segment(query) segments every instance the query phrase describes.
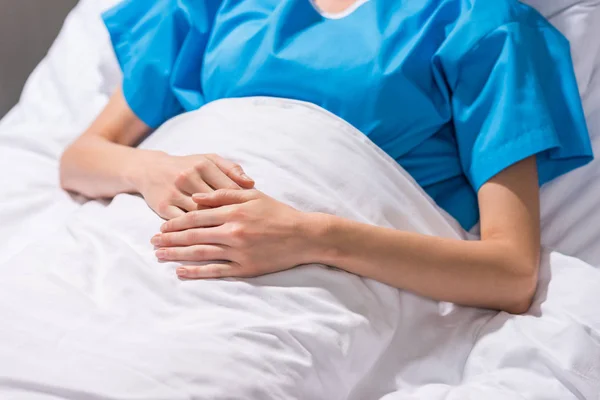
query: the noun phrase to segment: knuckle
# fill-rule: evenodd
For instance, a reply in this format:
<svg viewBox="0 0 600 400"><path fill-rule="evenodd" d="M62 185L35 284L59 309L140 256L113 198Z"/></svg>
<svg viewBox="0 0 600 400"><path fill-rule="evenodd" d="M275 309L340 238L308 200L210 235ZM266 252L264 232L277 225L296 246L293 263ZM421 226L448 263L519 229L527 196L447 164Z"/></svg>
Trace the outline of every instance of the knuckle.
<svg viewBox="0 0 600 400"><path fill-rule="evenodd" d="M217 278L217 279L221 277L221 272L218 266L217 265L209 264L211 265L207 265L202 268L202 275L203 275L212 279Z"/></svg>
<svg viewBox="0 0 600 400"><path fill-rule="evenodd" d="M210 160L204 157L200 158L196 161L194 168L197 171L205 171L212 163Z"/></svg>
<svg viewBox="0 0 600 400"><path fill-rule="evenodd" d="M216 278L224 278L228 276L228 275L225 269L224 268L219 266L220 267L215 267L213 272Z"/></svg>
<svg viewBox="0 0 600 400"><path fill-rule="evenodd" d="M175 183L178 185L182 184L183 183L188 179L188 175L186 171L178 173L175 179Z"/></svg>
<svg viewBox="0 0 600 400"><path fill-rule="evenodd" d="M239 190L240 188L240 186L234 182L233 181L229 181L226 185L226 188L229 190Z"/></svg>
<svg viewBox="0 0 600 400"><path fill-rule="evenodd" d="M232 224L230 228L230 234L232 238L239 240L243 239L245 237L246 231L245 227L241 224Z"/></svg>
<svg viewBox="0 0 600 400"><path fill-rule="evenodd" d="M164 259L167 260L172 260L176 254L174 253L172 249L168 249L162 249L164 255Z"/></svg>
<svg viewBox="0 0 600 400"><path fill-rule="evenodd" d="M200 226L203 221L203 218L201 213L198 211L191 211L193 212L188 213L190 225Z"/></svg>
<svg viewBox="0 0 600 400"><path fill-rule="evenodd" d="M225 198L228 194L229 189L219 188L212 193L212 196L217 199L221 199Z"/></svg>
<svg viewBox="0 0 600 400"><path fill-rule="evenodd" d="M203 257L205 255L206 251L202 247L198 246L196 247L194 247L191 252L193 257L199 259Z"/></svg>
<svg viewBox="0 0 600 400"><path fill-rule="evenodd" d="M171 246L173 243L173 239L171 234L163 234L161 238L161 244L164 246Z"/></svg>
<svg viewBox="0 0 600 400"><path fill-rule="evenodd" d="M231 268L231 264L227 265L229 263L221 262L217 262L211 266L211 274L217 279L230 277L235 276L237 275L237 271L233 271Z"/></svg>
<svg viewBox="0 0 600 400"><path fill-rule="evenodd" d="M188 169L184 171L184 174L187 179L188 179L194 176L195 175L197 175L197 172L195 168L188 168Z"/></svg>
<svg viewBox="0 0 600 400"><path fill-rule="evenodd" d="M197 170L194 168L188 168L178 173L177 178L176 176L176 181L183 183L192 178L194 174L197 174Z"/></svg>
<svg viewBox="0 0 600 400"><path fill-rule="evenodd" d="M197 279L201 277L199 276L202 276L202 272L200 268L201 267L188 267L188 276L193 279Z"/></svg>
<svg viewBox="0 0 600 400"><path fill-rule="evenodd" d="M245 213L243 209L239 207L234 207L236 208L233 208L229 211L228 216L230 221L239 221L244 219L245 217Z"/></svg>
<svg viewBox="0 0 600 400"><path fill-rule="evenodd" d="M166 214L170 205L170 203L166 200L162 200L164 201L160 201L157 205L157 210L159 214Z"/></svg>
<svg viewBox="0 0 600 400"><path fill-rule="evenodd" d="M177 196L178 196L180 192L175 188L170 188L166 190L165 191L164 193L165 199L162 201L168 204Z"/></svg>
<svg viewBox="0 0 600 400"><path fill-rule="evenodd" d="M190 230L185 233L185 241L188 243L197 243L199 238L199 235L197 231L195 230Z"/></svg>
<svg viewBox="0 0 600 400"><path fill-rule="evenodd" d="M233 172L238 173L242 173L243 171L243 170L240 164L235 163L231 166L230 171Z"/></svg>

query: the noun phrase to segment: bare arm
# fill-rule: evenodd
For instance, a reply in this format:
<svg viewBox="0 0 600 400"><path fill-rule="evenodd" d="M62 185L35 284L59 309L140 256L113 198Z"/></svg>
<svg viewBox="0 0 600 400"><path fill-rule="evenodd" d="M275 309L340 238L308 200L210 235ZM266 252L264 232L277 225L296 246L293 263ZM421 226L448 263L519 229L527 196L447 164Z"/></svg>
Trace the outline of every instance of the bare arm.
<svg viewBox="0 0 600 400"><path fill-rule="evenodd" d="M149 134L151 129L134 114L128 105L120 89L111 98L107 106L89 128L67 148L61 159L60 168L60 180L63 189L80 193L90 198L113 197L120 193L141 193L150 207L165 219L173 218L198 208L191 198L192 193L210 192L216 189L227 189L251 188L254 184L253 180L246 176L241 167L214 154L194 155L183 157L171 156L163 152L138 149L133 147Z"/></svg>
<svg viewBox="0 0 600 400"><path fill-rule="evenodd" d="M463 241L427 236L366 225L334 217L326 217L326 233L317 235L323 239L321 253L315 260L404 289L432 298L472 306L499 309L514 313L526 312L530 305L536 288L539 263L540 241L539 192L535 156L506 169L483 186L478 193L481 218L481 241Z"/></svg>
<svg viewBox="0 0 600 400"><path fill-rule="evenodd" d="M464 305L504 310L513 313L524 313L529 307L536 289L540 248L539 193L536 162L534 156L506 169L483 186L478 193L481 218L482 238L478 241L466 241L428 236L364 224L326 214L300 212L257 191L221 191L195 196L194 200L206 209L193 212L165 223L160 234L151 240L159 248L157 255L161 260L180 261L202 261L227 260L223 263L180 267L177 272L182 277L194 279L255 276L284 270L294 265L316 263L329 265L437 300L448 301Z"/></svg>
<svg viewBox="0 0 600 400"><path fill-rule="evenodd" d="M122 93L119 89L111 98L107 106L89 128L74 142L67 149L62 155L60 169L61 186L66 190L77 192L92 198L105 197L112 197L119 193L140 191L134 183L135 177L139 174L137 170L147 163L147 159L151 156L151 152L131 148L150 132L150 128L146 125L131 111L124 98Z"/></svg>

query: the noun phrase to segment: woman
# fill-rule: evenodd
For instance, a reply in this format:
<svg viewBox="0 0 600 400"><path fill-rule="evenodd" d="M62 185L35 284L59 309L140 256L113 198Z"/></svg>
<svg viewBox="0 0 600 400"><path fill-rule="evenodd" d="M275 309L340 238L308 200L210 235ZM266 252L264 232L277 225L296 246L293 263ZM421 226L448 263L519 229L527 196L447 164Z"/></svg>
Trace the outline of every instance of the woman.
<svg viewBox="0 0 600 400"><path fill-rule="evenodd" d="M111 197L119 193L141 193L151 208L167 221L153 240L159 260L207 262L197 266L181 266L176 273L186 279L248 277L281 271L301 264L323 263L438 300L521 313L528 310L536 288L540 249L539 185L591 161L592 153L566 40L535 11L513 0L374 0L358 3L345 0L253 0L127 0L105 14L105 20L124 74L123 85L89 129L65 151L61 163L62 187L92 197ZM317 104L353 124L405 168L437 203L469 230L480 221L481 241L456 241L371 226L329 215L300 212L259 192L240 167L215 155L177 157L132 147L165 121L216 99L259 95L297 99Z"/></svg>

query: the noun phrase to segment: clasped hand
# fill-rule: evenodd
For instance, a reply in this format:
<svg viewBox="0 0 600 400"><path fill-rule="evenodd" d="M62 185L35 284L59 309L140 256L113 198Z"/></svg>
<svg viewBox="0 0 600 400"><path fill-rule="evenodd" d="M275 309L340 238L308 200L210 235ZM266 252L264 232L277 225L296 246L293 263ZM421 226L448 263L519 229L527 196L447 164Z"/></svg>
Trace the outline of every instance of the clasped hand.
<svg viewBox="0 0 600 400"><path fill-rule="evenodd" d="M314 241L310 232L312 224L309 220L309 214L301 212L270 197L255 189L241 190L221 189L213 192L194 194L191 199L197 204L199 209L169 220L162 225L161 232L152 238L151 243L157 247L156 256L161 261L194 262L188 265L184 264L176 269L178 277L188 279L203 279L233 277L253 277L289 269L297 265L310 263Z"/></svg>

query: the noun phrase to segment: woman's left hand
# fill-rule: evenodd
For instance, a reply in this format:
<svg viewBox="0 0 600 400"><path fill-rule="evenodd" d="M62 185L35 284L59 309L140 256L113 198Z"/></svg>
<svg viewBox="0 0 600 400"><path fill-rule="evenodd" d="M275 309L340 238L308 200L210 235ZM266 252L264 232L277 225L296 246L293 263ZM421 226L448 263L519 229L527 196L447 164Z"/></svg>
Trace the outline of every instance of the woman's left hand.
<svg viewBox="0 0 600 400"><path fill-rule="evenodd" d="M207 263L203 265L183 265L177 269L177 276L188 279L203 279L233 277L252 277L281 271L292 268L298 265L311 263L310 255L317 241L312 238L311 230L314 225L310 214L301 212L274 199L257 190L218 190L212 193L194 195L193 200L202 208L166 222L161 228L161 233L152 238L152 244L160 248L155 252L160 261L181 261Z"/></svg>

